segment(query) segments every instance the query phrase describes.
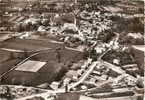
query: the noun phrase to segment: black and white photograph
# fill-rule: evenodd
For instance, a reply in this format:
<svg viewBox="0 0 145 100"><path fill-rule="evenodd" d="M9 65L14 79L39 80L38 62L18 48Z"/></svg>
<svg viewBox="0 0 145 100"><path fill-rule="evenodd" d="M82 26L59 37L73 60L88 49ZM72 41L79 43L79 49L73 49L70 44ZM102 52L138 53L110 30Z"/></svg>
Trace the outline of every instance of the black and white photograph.
<svg viewBox="0 0 145 100"><path fill-rule="evenodd" d="M144 70L145 62L145 49L144 30L145 6L144 4L145 0L0 0L0 100L145 100L144 94L145 76L144 78L145 68Z"/></svg>

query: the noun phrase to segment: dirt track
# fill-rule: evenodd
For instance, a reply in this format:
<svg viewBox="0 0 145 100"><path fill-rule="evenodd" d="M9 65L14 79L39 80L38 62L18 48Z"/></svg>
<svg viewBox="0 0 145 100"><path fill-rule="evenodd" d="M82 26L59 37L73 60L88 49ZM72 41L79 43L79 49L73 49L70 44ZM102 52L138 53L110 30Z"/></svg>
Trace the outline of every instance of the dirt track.
<svg viewBox="0 0 145 100"><path fill-rule="evenodd" d="M9 73L6 77L6 80L4 80L4 83L11 84L24 84L28 85L30 84L37 85L41 84L45 82L49 82L53 81L54 77L57 77L58 73L61 74L60 71L61 70L63 70L63 66L59 63L57 62L56 53L56 48L62 47L62 44L55 43L51 43L51 42L44 40L46 41L31 40L11 39L13 40L9 40L5 42L4 41L4 45L2 48L16 49L21 50L28 50L28 51L48 48L52 48L53 50L50 52L48 52L46 51L30 59L32 60L45 61L48 63L39 71L41 72L34 73L30 73L18 71L13 71ZM60 60L62 64L64 63L68 64L68 62L75 62L80 60L81 58L82 60L82 53L77 51L65 49L62 49L59 51L61 56L61 60ZM1 74L7 71L12 68L15 64L22 60L23 59L17 59L13 60L13 59L9 61L9 59L7 62L0 64L0 74ZM15 80L20 80L18 81L12 82ZM9 55L8 56L9 58ZM41 80L38 80L39 79Z"/></svg>

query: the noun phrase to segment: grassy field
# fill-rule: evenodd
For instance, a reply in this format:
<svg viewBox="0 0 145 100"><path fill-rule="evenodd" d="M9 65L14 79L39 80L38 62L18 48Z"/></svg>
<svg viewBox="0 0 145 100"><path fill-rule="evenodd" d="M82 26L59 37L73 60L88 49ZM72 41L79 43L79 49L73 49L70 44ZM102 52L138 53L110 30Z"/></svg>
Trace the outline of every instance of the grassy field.
<svg viewBox="0 0 145 100"><path fill-rule="evenodd" d="M62 44L52 43L49 42L45 40L46 41L34 40L28 40L14 39L4 42L3 48L7 48L19 50L35 50L47 48L51 48L54 49L50 52L46 51L36 56L31 58L31 60L42 61L47 62L47 64L42 67L38 72L34 73L29 72L15 71L15 70L9 73L5 78L7 78L2 82L5 84L20 84L31 85L35 86L47 82L49 83L55 80L53 79L59 79L63 76L65 69L67 72L68 67L71 62L76 62L83 58L81 57L83 56L81 52L66 49L62 49L58 52L60 52L60 62L58 62L57 54L56 52L56 48L61 47L62 47ZM6 62L1 64L0 67L0 73L2 73L8 71L10 68L21 60L23 59L11 59L13 60L9 60ZM3 54L2 52L1 54ZM38 80L39 79L41 80Z"/></svg>

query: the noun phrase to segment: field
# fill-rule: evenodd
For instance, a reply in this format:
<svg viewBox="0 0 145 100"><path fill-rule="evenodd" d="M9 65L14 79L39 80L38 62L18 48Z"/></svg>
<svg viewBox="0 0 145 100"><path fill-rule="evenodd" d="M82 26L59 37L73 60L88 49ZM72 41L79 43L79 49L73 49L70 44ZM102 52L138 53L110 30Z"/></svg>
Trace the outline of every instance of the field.
<svg viewBox="0 0 145 100"><path fill-rule="evenodd" d="M45 82L51 82L56 78L60 79L61 75L66 74L62 72L68 69L67 66L72 62L76 62L82 59L82 55L80 52L71 50L63 49L59 51L60 53L61 58L60 61L62 62L58 62L57 54L55 50L60 47L62 47L62 44L52 43L47 41L33 40L29 40L14 39L4 42L4 48L6 48L18 50L24 50L29 51L42 50L43 52L31 58L30 60L36 60L47 62L47 63L40 71L35 73L18 71L13 71L8 74L5 78L7 78L1 83L14 84L21 84L30 85L30 84L34 86L41 84ZM2 52L0 57L7 57L6 61L0 64L0 74L1 74L9 70L10 69L20 61L22 61L22 58L16 58L14 59L10 58L10 52L6 51L0 52ZM54 50L48 51L43 51L47 47L52 49ZM29 56L32 53L28 53ZM38 76L40 80L38 80ZM23 60L25 58L24 56ZM4 54L5 52L6 54ZM5 55L7 54L7 56ZM15 80L17 81L14 81Z"/></svg>

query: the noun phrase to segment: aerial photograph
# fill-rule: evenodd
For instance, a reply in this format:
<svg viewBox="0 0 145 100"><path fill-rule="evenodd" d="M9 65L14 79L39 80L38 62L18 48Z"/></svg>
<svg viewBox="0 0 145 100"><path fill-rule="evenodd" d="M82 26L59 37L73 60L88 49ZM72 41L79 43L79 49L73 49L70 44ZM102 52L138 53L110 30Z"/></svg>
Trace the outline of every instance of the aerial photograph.
<svg viewBox="0 0 145 100"><path fill-rule="evenodd" d="M0 0L0 100L145 100L144 94L145 76L144 78L145 69L144 71L145 61L145 47L144 32L145 24L144 18L145 11L144 0Z"/></svg>

